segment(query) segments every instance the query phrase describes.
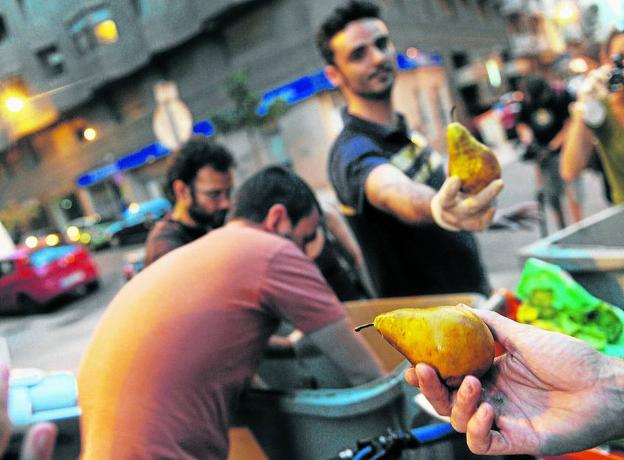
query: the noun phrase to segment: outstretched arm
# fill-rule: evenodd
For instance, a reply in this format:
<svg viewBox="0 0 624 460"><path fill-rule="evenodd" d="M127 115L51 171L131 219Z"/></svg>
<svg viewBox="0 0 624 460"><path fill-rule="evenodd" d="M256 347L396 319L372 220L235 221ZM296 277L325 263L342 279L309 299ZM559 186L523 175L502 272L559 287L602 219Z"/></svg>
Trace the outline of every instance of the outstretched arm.
<svg viewBox="0 0 624 460"><path fill-rule="evenodd" d="M397 168L389 164L384 164L373 169L367 178L365 185L366 197L372 205L395 216L399 219L410 224L424 223L434 221L438 225L448 230L455 231L461 230L480 231L487 228L495 213L495 209L492 204L495 197L499 194L503 187L503 181L499 179L494 181L477 194L467 196L460 193L461 181L455 177L449 177L438 192L426 185L413 182Z"/></svg>
<svg viewBox="0 0 624 460"><path fill-rule="evenodd" d="M584 80L577 94L577 101L571 105L571 115L570 126L564 143L560 160L560 172L563 179L567 181L575 180L579 176L590 160L594 142L594 136L586 123L590 122L598 126L604 121L605 113L603 106L599 101L606 99L608 94L607 89L607 81L609 77L610 66L606 65L591 71Z"/></svg>

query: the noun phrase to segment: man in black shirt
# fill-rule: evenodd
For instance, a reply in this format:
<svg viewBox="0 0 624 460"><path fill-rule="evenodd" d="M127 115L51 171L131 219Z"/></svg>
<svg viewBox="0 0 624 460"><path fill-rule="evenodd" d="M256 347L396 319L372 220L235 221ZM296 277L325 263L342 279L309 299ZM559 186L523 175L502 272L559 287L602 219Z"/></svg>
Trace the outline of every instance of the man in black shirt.
<svg viewBox="0 0 624 460"><path fill-rule="evenodd" d="M345 126L330 152L329 175L345 214L361 246L378 295L385 297L471 291L489 295L490 286L482 266L475 238L469 231L480 231L488 226L494 214L492 201L504 186L501 180L494 181L477 195L467 197L460 193L461 182L457 177L446 178L442 158L419 133L410 133L403 117L394 111L390 96L395 76L396 53L386 25L380 18L378 6L364 1L352 1L333 12L320 27L317 36L317 46L327 63L326 75L345 97L347 106L344 116Z"/></svg>
<svg viewBox="0 0 624 460"><path fill-rule="evenodd" d="M528 147L523 159L536 161L536 179L538 190L537 198L542 210L548 203L553 209L557 225L560 229L566 227L566 221L561 202L564 192L568 200L570 215L574 222L580 221L582 217L582 209L578 198L582 194L580 179L566 186L559 172L559 160L561 148L566 137L569 118L569 105L574 101L574 97L564 88L557 90L544 78L538 75L531 75L526 82L525 98L522 103L517 128L519 138ZM546 236L545 220L542 224L542 233Z"/></svg>
<svg viewBox="0 0 624 460"><path fill-rule="evenodd" d="M222 226L231 204L230 197L233 185L235 162L231 154L223 147L202 137L197 137L190 140L174 154L167 176L169 190L174 197L174 206L171 212L160 220L149 233L146 244L145 267L165 254L202 236L211 230Z"/></svg>

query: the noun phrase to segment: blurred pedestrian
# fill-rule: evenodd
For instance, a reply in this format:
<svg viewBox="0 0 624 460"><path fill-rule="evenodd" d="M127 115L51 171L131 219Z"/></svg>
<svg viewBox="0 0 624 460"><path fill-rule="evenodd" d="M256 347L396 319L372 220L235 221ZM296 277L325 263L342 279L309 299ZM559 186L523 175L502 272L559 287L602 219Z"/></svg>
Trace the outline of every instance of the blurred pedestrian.
<svg viewBox="0 0 624 460"><path fill-rule="evenodd" d="M508 455L525 454L541 456L575 452L596 446L606 441L624 437L624 426L621 422L624 411L624 361L606 356L579 339L513 321L493 312L475 309L475 313L480 316L506 351L494 361L493 368L479 380L473 376L466 376L457 390L445 386L432 367L420 362L405 372L407 383L417 386L440 415L449 416L454 429L465 434L471 452L483 455Z"/></svg>
<svg viewBox="0 0 624 460"><path fill-rule="evenodd" d="M174 152L167 173L167 182L168 190L174 201L173 209L154 225L147 238L146 246L145 267L167 253L202 236L210 230L221 227L230 208L230 196L233 186L235 162L229 151L222 146L204 137L197 136L185 143L178 151Z"/></svg>
<svg viewBox="0 0 624 460"><path fill-rule="evenodd" d="M486 229L494 214L493 200L503 187L502 180L495 181L476 196L467 197L459 192L460 182L458 178L446 178L442 158L419 133L409 131L403 116L395 112L391 100L395 74L396 51L376 5L366 1L349 1L331 12L317 31L317 45L326 63L325 73L346 99L347 107L343 114L345 126L332 147L329 163L329 175L343 212L361 247L377 294L383 297L468 291L489 294L491 289L481 261L475 237L467 231L478 231Z"/></svg>
<svg viewBox="0 0 624 460"><path fill-rule="evenodd" d="M189 458L208 459L226 459L228 452L228 430L237 399L254 374L270 337L283 319L302 332L282 340L282 347L296 350L305 343L315 346L341 369L351 385L362 384L382 375L381 365L363 339L355 334L344 309L304 250L316 235L322 211L313 193L300 177L282 167L269 167L258 172L243 183L235 196L230 218L225 225L159 259L126 285L111 302L97 327L83 358L78 376L83 459Z"/></svg>
<svg viewBox="0 0 624 460"><path fill-rule="evenodd" d="M553 210L558 229L566 227L566 219L562 204L562 197L566 197L568 204L571 220L576 223L582 219L582 208L581 204L582 186L579 179L567 187L559 172L559 155L567 131L569 115L569 105L574 99L573 95L565 88L555 89L544 77L537 75L530 75L526 82L525 96L522 102L517 129L520 140L526 146L525 160L530 160L536 162L537 197L542 211L548 206ZM547 233L544 221L542 233Z"/></svg>
<svg viewBox="0 0 624 460"><path fill-rule="evenodd" d="M573 105L571 124L563 150L561 161L561 174L565 180L571 181L579 177L590 161L594 150L598 153L606 179L608 183L613 204L624 204L624 31L616 30L610 34L603 48L602 59L603 65L590 73L579 89L577 96L578 101Z"/></svg>

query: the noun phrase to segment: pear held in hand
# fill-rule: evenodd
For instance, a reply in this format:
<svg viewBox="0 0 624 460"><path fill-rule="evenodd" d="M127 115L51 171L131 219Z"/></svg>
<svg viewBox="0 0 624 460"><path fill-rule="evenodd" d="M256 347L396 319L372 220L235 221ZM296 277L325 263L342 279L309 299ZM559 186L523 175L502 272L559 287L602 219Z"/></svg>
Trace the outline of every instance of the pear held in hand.
<svg viewBox="0 0 624 460"><path fill-rule="evenodd" d="M459 305L416 308L403 308L381 314L375 317L373 325L389 343L405 356L412 364L425 363L436 369L448 386L458 386L466 375L482 376L490 367L494 358L494 341L491 332L482 320L466 306Z"/></svg>
<svg viewBox="0 0 624 460"><path fill-rule="evenodd" d="M462 183L461 191L467 194L476 194L493 181L501 177L501 168L496 156L488 147L476 140L464 126L456 121L447 126L447 141L449 156L449 175L459 177Z"/></svg>

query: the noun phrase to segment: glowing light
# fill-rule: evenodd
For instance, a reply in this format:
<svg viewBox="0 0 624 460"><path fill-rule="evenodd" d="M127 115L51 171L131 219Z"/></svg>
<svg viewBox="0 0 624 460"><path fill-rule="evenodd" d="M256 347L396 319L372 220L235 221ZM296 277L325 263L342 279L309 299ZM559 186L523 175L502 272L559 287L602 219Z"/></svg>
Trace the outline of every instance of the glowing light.
<svg viewBox="0 0 624 460"><path fill-rule="evenodd" d="M33 236L30 236L25 239L25 245L29 248L34 248L38 245L38 241L37 237Z"/></svg>
<svg viewBox="0 0 624 460"><path fill-rule="evenodd" d="M486 69L488 77L490 84L494 87L499 87L502 82L500 71L497 61L493 59L488 59L486 62Z"/></svg>
<svg viewBox="0 0 624 460"><path fill-rule="evenodd" d="M407 49L405 54L411 59L416 59L420 53L418 49L414 47L411 47Z"/></svg>
<svg viewBox="0 0 624 460"><path fill-rule="evenodd" d="M59 244L60 240L59 236L55 234L49 234L45 237L45 241L46 245L51 246L55 246Z"/></svg>
<svg viewBox="0 0 624 460"><path fill-rule="evenodd" d="M80 243L87 245L91 240L92 239L90 234L85 232L80 235Z"/></svg>
<svg viewBox="0 0 624 460"><path fill-rule="evenodd" d="M100 44L110 44L114 43L118 41L118 32L116 24L113 20L109 19L98 23L94 28L94 32Z"/></svg>
<svg viewBox="0 0 624 460"><path fill-rule="evenodd" d="M583 73L587 72L588 68L587 62L584 59L580 58L575 58L570 61L569 66L570 71L574 72L575 73Z"/></svg>
<svg viewBox="0 0 624 460"><path fill-rule="evenodd" d="M576 4L569 0L561 0L557 5L555 9L554 15L556 20L559 24L564 25L570 24L578 20L579 16L579 10Z"/></svg>
<svg viewBox="0 0 624 460"><path fill-rule="evenodd" d="M130 203L128 207L128 211L133 214L137 213L140 209L139 203L133 202L131 203Z"/></svg>
<svg viewBox="0 0 624 460"><path fill-rule="evenodd" d="M23 109L25 104L23 99L19 97L15 96L11 96L5 101L5 105L8 110L12 112L16 113L22 110Z"/></svg>
<svg viewBox="0 0 624 460"><path fill-rule="evenodd" d="M97 137L97 132L94 128L88 127L90 128L86 128L83 132L83 135L84 139L88 141L92 141L96 139Z"/></svg>
<svg viewBox="0 0 624 460"><path fill-rule="evenodd" d="M78 241L80 238L80 230L75 226L69 226L66 231L68 238L72 241Z"/></svg>

